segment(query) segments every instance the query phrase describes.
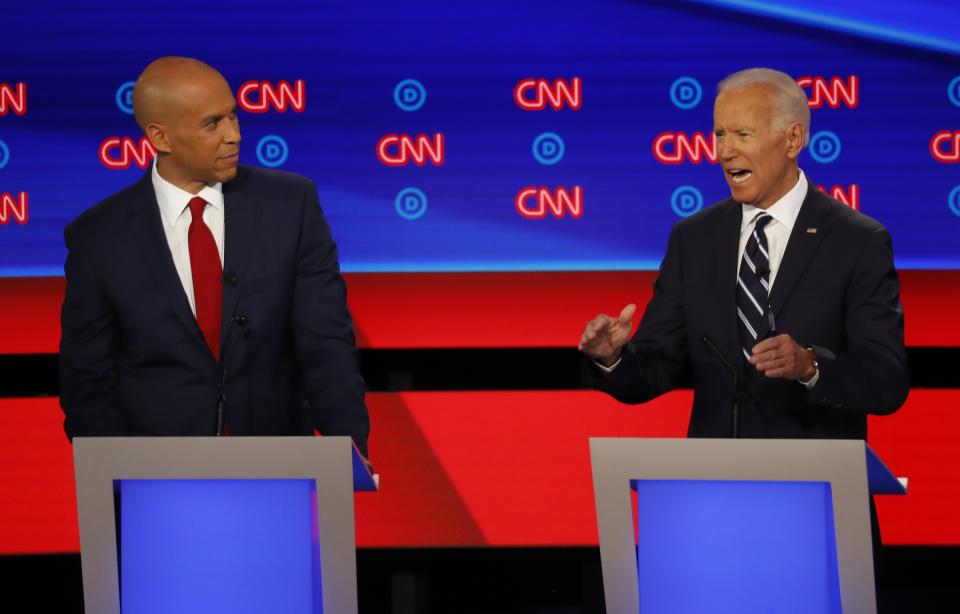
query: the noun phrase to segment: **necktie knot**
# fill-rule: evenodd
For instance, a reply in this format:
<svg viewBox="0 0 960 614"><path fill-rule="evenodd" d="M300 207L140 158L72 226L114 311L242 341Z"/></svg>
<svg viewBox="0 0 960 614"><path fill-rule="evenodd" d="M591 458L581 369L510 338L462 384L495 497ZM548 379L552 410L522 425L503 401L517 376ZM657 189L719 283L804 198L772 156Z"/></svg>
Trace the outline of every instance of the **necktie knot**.
<svg viewBox="0 0 960 614"><path fill-rule="evenodd" d="M188 206L191 212L192 219L193 221L202 220L202 215L207 203L202 197L196 196L189 201Z"/></svg>
<svg viewBox="0 0 960 614"><path fill-rule="evenodd" d="M767 224L773 220L772 216L766 213L760 213L756 218L755 223L755 227L758 231L762 231Z"/></svg>

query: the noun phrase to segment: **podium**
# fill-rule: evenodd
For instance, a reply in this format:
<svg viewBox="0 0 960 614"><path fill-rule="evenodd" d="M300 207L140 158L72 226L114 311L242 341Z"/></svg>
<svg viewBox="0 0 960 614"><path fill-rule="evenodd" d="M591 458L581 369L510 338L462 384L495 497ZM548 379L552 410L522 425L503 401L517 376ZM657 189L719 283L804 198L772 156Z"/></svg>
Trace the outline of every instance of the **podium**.
<svg viewBox="0 0 960 614"><path fill-rule="evenodd" d="M114 614L249 612L280 611L294 613L356 614L357 610L356 567L353 491L376 491L376 484L349 437L77 437L73 441L85 609L87 613Z"/></svg>
<svg viewBox="0 0 960 614"><path fill-rule="evenodd" d="M815 614L875 614L876 606L869 504L870 494L905 494L906 489L863 441L855 440L689 439L590 438L590 447L607 613L657 614L769 612Z"/></svg>

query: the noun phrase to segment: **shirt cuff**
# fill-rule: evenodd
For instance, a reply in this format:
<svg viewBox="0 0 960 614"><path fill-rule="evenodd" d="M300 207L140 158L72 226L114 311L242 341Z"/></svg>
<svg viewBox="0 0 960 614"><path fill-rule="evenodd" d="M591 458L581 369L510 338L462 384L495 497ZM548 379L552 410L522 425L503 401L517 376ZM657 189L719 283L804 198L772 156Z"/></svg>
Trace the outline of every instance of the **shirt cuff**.
<svg viewBox="0 0 960 614"><path fill-rule="evenodd" d="M815 386L819 379L820 373L818 368L813 376L810 380L805 382L798 378L796 381L802 385L808 390L810 390Z"/></svg>
<svg viewBox="0 0 960 614"><path fill-rule="evenodd" d="M594 364L600 369L604 372L608 374L615 370L622 360L622 354L617 360L617 361L608 367L602 364L595 360L593 360Z"/></svg>

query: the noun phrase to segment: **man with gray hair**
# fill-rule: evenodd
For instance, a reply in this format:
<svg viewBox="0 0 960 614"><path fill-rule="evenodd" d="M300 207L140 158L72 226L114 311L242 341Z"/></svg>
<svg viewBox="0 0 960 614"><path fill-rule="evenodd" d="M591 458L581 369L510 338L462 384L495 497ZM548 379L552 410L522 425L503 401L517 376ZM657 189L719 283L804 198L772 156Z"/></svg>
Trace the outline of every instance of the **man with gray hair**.
<svg viewBox="0 0 960 614"><path fill-rule="evenodd" d="M810 114L805 93L788 74L759 67L734 73L720 83L713 113L718 159L732 196L674 225L651 299L633 339L629 339L636 305L627 305L618 316L599 315L587 324L578 348L594 362L595 386L626 403L642 403L692 380L695 395L688 430L689 437L866 438L867 414L889 414L904 404L908 390L902 314L890 235L882 225L827 196L798 169L798 156L808 141Z"/></svg>

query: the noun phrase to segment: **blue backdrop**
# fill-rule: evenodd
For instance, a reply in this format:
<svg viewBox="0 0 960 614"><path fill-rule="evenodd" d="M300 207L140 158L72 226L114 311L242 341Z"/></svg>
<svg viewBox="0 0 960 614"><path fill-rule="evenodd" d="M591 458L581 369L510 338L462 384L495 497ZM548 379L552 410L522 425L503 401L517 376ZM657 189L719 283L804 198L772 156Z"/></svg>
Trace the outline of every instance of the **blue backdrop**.
<svg viewBox="0 0 960 614"><path fill-rule="evenodd" d="M806 89L823 103L813 110L813 147L801 155L801 166L815 184L833 187L892 231L899 268L960 268L960 174L954 156L960 157L960 10L954 2L872 3L789 2L491 1L471 4L420 1L343 3L276 1L268 3L24 3L4 8L0 90L0 276L62 275L64 225L93 203L140 178L143 168L109 169L99 153L109 137L141 138L129 110L129 85L148 62L161 55L197 56L221 70L237 92L245 82L304 84L303 108L241 113L241 162L298 172L315 179L347 271L651 269L659 265L670 229L681 217L729 195L719 167L705 159L665 165L654 152L654 141L661 134L710 135L715 84L729 72L752 66L772 66L798 77L823 77L824 88L809 80ZM386 134L443 135L443 162L389 166L378 159L377 144ZM581 82L581 107L524 111L513 98L516 85L527 78ZM583 189L579 218L563 207L540 218L526 218L516 207L517 194L526 187L572 190ZM123 164L122 148L106 146L107 163ZM831 107L823 92L845 92Z"/></svg>

